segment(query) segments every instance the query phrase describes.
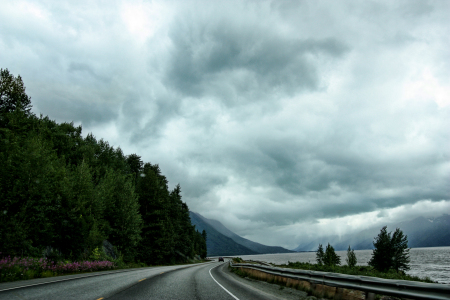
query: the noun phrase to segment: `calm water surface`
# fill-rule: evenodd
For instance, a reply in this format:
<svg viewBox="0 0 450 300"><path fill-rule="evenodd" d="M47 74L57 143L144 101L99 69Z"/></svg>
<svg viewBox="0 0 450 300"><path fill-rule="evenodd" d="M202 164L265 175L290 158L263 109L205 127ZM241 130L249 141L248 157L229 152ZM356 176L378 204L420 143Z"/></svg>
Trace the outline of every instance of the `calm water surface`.
<svg viewBox="0 0 450 300"><path fill-rule="evenodd" d="M450 284L450 247L432 247L428 248L414 248L410 249L411 269L407 274L422 277L428 277L432 280L441 283ZM244 259L257 260L277 264L287 264L288 261L295 262L297 261L315 263L316 256L316 252L304 252L300 253L276 254L250 255L240 256ZM355 250L356 258L357 256L358 265L366 265L370 259L372 254L372 250ZM335 251L341 258L341 264L346 264L346 251Z"/></svg>

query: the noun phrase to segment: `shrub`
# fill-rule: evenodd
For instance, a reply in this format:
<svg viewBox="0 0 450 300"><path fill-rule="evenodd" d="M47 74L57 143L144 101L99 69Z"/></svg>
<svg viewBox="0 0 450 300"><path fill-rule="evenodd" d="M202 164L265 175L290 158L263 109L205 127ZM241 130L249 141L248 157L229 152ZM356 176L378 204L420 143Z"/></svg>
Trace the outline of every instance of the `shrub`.
<svg viewBox="0 0 450 300"><path fill-rule="evenodd" d="M351 268L355 267L357 263L357 259L356 256L354 252L355 251L350 248L350 244L347 250L347 257L346 261L348 266Z"/></svg>
<svg viewBox="0 0 450 300"><path fill-rule="evenodd" d="M71 262L56 262L41 258L40 259L27 257L25 258L16 257L12 258L9 256L0 259L0 282L10 281L43 277L83 272L88 272L115 269L115 263L108 261L93 261Z"/></svg>
<svg viewBox="0 0 450 300"><path fill-rule="evenodd" d="M35 278L36 274L37 273L33 270L27 270L23 273L23 277L25 277L22 279L31 279Z"/></svg>
<svg viewBox="0 0 450 300"><path fill-rule="evenodd" d="M40 277L44 278L56 276L55 275L53 272L49 271L45 271L43 272L42 272Z"/></svg>

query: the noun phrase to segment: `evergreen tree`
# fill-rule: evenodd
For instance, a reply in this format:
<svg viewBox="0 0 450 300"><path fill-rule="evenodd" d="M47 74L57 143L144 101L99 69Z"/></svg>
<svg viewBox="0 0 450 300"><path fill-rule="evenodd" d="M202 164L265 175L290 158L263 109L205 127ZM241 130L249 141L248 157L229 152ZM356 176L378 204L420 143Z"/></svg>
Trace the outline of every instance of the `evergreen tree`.
<svg viewBox="0 0 450 300"><path fill-rule="evenodd" d="M80 149L84 144L83 137L81 136L82 128L81 126L76 127L71 123L65 123L59 124L47 117L41 115L39 119L36 120L37 128L35 128L45 139L45 140L51 144L58 157L65 160L66 164L74 166L79 165L83 160L83 156ZM91 163L87 159L86 162Z"/></svg>
<svg viewBox="0 0 450 300"><path fill-rule="evenodd" d="M106 238L106 234L101 230L99 221L102 217L100 212L104 209L100 199L96 196L95 187L93 183L91 170L87 163L83 161L80 165L69 170L63 184L62 201L64 219L61 226L62 230L58 247L61 251L67 255L71 253L74 258L80 256L85 259L90 255L90 251L101 246L101 242ZM68 243L69 239L72 242Z"/></svg>
<svg viewBox="0 0 450 300"><path fill-rule="evenodd" d="M357 259L356 256L354 252L355 251L350 248L350 244L347 250L347 256L346 261L348 266L351 268L355 267L357 263Z"/></svg>
<svg viewBox="0 0 450 300"><path fill-rule="evenodd" d="M372 256L368 264L373 267L379 271L383 272L387 272L391 268L392 264L392 260L391 233L387 233L387 226L384 226L378 235L373 243L374 247L375 247L373 251Z"/></svg>
<svg viewBox="0 0 450 300"><path fill-rule="evenodd" d="M207 234L205 230L203 230L201 234L203 239L201 241L201 250L200 255L203 259L207 257L207 248L206 244L207 238Z"/></svg>
<svg viewBox="0 0 450 300"><path fill-rule="evenodd" d="M98 197L104 199L105 209L104 220L105 224L104 228L110 242L123 254L123 258L125 262L133 261L137 253L137 246L141 238L142 219L139 210L139 202L132 180L129 176L115 172L109 168L97 187Z"/></svg>
<svg viewBox="0 0 450 300"><path fill-rule="evenodd" d="M115 149L105 140L98 141L91 133L83 139L81 126L75 127L72 122L59 124L42 115L38 118L30 112L31 104L20 76L16 78L6 70L0 69L0 252L4 255L22 255L41 256L44 249L53 248L63 256L74 260L88 258L95 248L100 248L104 239L109 239L123 255L125 261L140 260L150 264L172 263L196 255L206 257L206 232L199 233L191 223L188 206L181 199L181 189L179 184L169 194L167 178L162 175L158 165L144 164L137 154L125 156L120 148Z"/></svg>
<svg viewBox="0 0 450 300"><path fill-rule="evenodd" d="M22 110L27 113L29 113L31 109L31 101L29 96L25 92L25 87L22 80L21 76L19 75L16 77L10 73L8 69L0 69L0 116L13 111L18 108Z"/></svg>
<svg viewBox="0 0 450 300"><path fill-rule="evenodd" d="M54 192L59 180L59 174L64 165L59 161L48 143L36 132L27 130L31 120L21 111L16 111L8 114L9 123L7 128L0 129L0 205L1 209L0 220L0 251L4 255L36 255L39 251L39 245L50 245L54 238L56 225L53 219L58 211L57 199Z"/></svg>
<svg viewBox="0 0 450 300"><path fill-rule="evenodd" d="M323 265L324 263L324 256L325 254L323 249L322 244L319 244L318 248L316 252L316 260L318 265Z"/></svg>
<svg viewBox="0 0 450 300"><path fill-rule="evenodd" d="M143 163L141 159L141 157L136 154L131 154L126 157L126 161L128 166L129 173L132 174L135 181L136 182L141 173L143 167Z"/></svg>
<svg viewBox="0 0 450 300"><path fill-rule="evenodd" d="M340 258L335 252L334 247L333 247L328 243L327 247L326 248L325 253L323 257L323 263L327 266L333 266L340 265Z"/></svg>
<svg viewBox="0 0 450 300"><path fill-rule="evenodd" d="M407 236L404 236L402 231L398 227L392 236L391 242L391 246L393 250L392 257L392 268L398 272L400 270L405 271L410 269L409 263L410 263L408 243Z"/></svg>
<svg viewBox="0 0 450 300"><path fill-rule="evenodd" d="M396 271L403 270L409 270L409 250L407 244L407 236L404 236L402 232L398 227L391 238L391 232L387 233L387 228L385 225L373 242L375 249L373 250L372 257L368 264L381 272L387 272L391 269L395 269Z"/></svg>
<svg viewBox="0 0 450 300"><path fill-rule="evenodd" d="M161 175L160 170L158 165L153 165L146 163L143 168L143 176L138 179L137 188L140 206L140 211L144 224L142 231L142 240L140 244L140 260L149 264L162 264L168 258L169 258L174 250L173 227L169 219L169 194L167 188L167 181L165 177Z"/></svg>
<svg viewBox="0 0 450 300"><path fill-rule="evenodd" d="M205 242L207 241L207 234L205 230L202 231L202 236Z"/></svg>

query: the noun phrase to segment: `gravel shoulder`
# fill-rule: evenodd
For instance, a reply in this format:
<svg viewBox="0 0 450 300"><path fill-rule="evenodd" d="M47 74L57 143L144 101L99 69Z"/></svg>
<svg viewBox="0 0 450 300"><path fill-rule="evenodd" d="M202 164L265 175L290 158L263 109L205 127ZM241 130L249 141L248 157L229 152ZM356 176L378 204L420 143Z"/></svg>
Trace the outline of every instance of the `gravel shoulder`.
<svg viewBox="0 0 450 300"><path fill-rule="evenodd" d="M294 289L287 287L283 287L279 285L253 279L246 277L241 277L234 273L229 270L228 263L224 263L220 269L228 276L239 282L252 288L252 289L256 289L270 295L275 299L296 300L314 300L319 298L312 296L308 296L306 292Z"/></svg>

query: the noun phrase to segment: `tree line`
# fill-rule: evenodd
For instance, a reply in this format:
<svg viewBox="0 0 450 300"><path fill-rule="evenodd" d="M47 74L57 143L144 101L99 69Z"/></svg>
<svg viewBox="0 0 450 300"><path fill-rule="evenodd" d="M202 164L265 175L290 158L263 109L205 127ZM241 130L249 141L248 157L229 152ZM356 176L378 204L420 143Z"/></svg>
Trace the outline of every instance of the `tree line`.
<svg viewBox="0 0 450 300"><path fill-rule="evenodd" d="M371 259L369 260L368 265L372 267L377 271L386 273L393 269L397 272L402 271L406 271L410 269L410 261L407 237L398 227L393 234L391 232L387 233L387 226L384 226L373 242L374 248ZM340 257L335 252L334 248L329 243L324 252L322 244L320 244L316 252L316 261L318 265L331 267L341 265ZM346 259L347 265L351 268L355 267L357 263L356 255L349 245Z"/></svg>
<svg viewBox="0 0 450 300"><path fill-rule="evenodd" d="M58 123L48 118L31 113L31 99L27 94L21 77L12 75L7 69L0 69L0 256L26 256L41 257L45 251L59 259L85 259L102 247L103 241L107 240L114 246L126 262L142 262L150 265L182 262L197 255L206 257L206 233L197 231L191 223L187 204L182 201L180 184L171 190L158 165L144 162L138 154L125 155L120 148L115 148L103 139L97 140L92 134L82 137L82 127L69 123Z"/></svg>

